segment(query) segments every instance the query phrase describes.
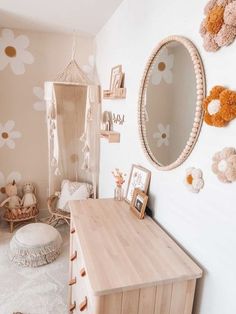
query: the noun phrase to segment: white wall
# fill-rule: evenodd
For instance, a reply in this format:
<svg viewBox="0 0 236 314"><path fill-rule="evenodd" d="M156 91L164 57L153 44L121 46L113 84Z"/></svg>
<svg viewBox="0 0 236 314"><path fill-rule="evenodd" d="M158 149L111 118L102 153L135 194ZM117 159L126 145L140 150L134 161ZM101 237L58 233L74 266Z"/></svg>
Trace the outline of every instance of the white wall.
<svg viewBox="0 0 236 314"><path fill-rule="evenodd" d="M216 84L222 84L231 88L235 88L235 65L236 43L215 53L208 53L203 50L201 37L198 32L203 15L203 9L207 1L189 1L125 0L96 37L97 53L97 67L101 85L103 89L107 89L109 85L110 68L118 64L122 64L126 77L127 96L126 100L103 101L103 110L110 110L116 113L125 114L125 125L115 127L121 134L121 144L108 144L105 140L101 140L101 162L100 197L112 197L114 186L111 171L117 166L128 173L132 163L140 164L152 171L152 176L150 190L150 207L154 210L156 218L164 227L196 260L204 268L204 278L198 288L197 304L195 304L195 312L203 314L231 314L236 312L234 280L236 276L236 230L235 225L236 217L235 198L236 184L226 184L220 183L211 171L211 158L214 153L226 146L236 146L236 119L227 128L213 128L204 124L197 144L191 155L183 165L171 171L165 172L156 169L147 161L140 144L138 132L137 117L137 109L140 80L147 60L152 50L164 37L174 34L183 35L190 38L200 51L205 66L208 90ZM198 194L193 194L187 191L183 183L185 169L190 166L200 167L204 170L205 188Z"/></svg>

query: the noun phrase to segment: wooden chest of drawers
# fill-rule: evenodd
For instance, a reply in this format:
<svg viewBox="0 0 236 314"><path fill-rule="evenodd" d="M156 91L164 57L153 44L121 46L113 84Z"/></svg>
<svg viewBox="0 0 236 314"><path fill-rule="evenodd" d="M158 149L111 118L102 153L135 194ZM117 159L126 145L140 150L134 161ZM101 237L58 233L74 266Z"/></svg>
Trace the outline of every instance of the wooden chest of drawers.
<svg viewBox="0 0 236 314"><path fill-rule="evenodd" d="M195 289L196 279L202 276L202 271L170 237L149 217L139 221L130 210L128 204L110 199L100 199L98 200L72 201L70 204L71 208L70 274L69 283L69 313L104 314L191 314Z"/></svg>

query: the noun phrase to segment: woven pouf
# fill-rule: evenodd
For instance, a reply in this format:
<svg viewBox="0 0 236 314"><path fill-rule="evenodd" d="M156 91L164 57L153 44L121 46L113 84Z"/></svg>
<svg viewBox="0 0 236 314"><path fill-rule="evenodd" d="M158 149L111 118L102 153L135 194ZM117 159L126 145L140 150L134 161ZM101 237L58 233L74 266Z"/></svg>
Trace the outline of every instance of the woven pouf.
<svg viewBox="0 0 236 314"><path fill-rule="evenodd" d="M32 267L36 267L51 263L59 256L61 250L62 240L60 233L53 227L47 224L41 223L32 223L23 227L16 232L12 239L10 243L10 260L21 266Z"/></svg>

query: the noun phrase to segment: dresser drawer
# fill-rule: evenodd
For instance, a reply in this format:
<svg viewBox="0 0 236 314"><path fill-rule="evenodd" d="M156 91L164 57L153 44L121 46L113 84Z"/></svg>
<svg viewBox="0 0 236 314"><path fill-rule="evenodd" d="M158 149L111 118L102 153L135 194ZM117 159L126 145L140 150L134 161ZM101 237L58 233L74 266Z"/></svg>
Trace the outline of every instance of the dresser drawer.
<svg viewBox="0 0 236 314"><path fill-rule="evenodd" d="M85 282L77 281L75 285L71 286L71 304L75 304L76 305L75 309L71 313L75 314L79 313L90 314L94 314L93 299L92 301L93 297L90 295L89 294L86 285L83 283Z"/></svg>

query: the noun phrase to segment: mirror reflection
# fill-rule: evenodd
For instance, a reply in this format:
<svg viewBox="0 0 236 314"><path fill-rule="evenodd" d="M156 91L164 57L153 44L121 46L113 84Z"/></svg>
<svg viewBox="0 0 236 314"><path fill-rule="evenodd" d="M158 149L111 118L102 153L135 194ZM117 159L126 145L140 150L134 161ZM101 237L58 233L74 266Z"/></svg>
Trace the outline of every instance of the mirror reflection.
<svg viewBox="0 0 236 314"><path fill-rule="evenodd" d="M185 147L190 135L193 124L196 107L197 96L196 89L196 77L192 60L188 50L183 44L177 41L171 41L162 46L156 55L149 69L146 80L144 94L145 117L146 143L151 158L161 166L170 165L178 158Z"/></svg>

